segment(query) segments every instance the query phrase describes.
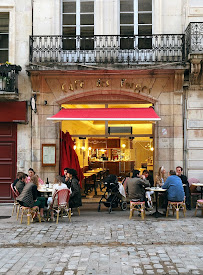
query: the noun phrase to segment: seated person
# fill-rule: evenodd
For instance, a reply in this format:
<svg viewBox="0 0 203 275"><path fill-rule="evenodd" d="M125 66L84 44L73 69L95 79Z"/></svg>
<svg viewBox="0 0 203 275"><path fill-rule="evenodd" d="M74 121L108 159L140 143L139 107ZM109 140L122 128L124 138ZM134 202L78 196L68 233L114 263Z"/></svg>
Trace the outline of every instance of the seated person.
<svg viewBox="0 0 203 275"><path fill-rule="evenodd" d="M26 174L22 173L19 174L19 179L15 186L15 187L19 194L21 194L23 190L23 189L25 186L27 178Z"/></svg>
<svg viewBox="0 0 203 275"><path fill-rule="evenodd" d="M158 173L155 178L155 186L158 187L162 187L162 186L166 180L167 176L166 175L166 171L164 167L162 166L160 167L159 168Z"/></svg>
<svg viewBox="0 0 203 275"><path fill-rule="evenodd" d="M67 185L64 183L63 182L63 178L61 176L57 176L56 175L55 180L53 187L52 193L52 197L49 197L48 200L48 206L49 206L53 203L53 205L54 207L58 205L57 200L57 195L55 198L54 202L53 202L53 198L56 192L63 189L68 189Z"/></svg>
<svg viewBox="0 0 203 275"><path fill-rule="evenodd" d="M76 208L82 206L82 203L80 189L79 181L77 177L77 171L74 169L69 169L67 175L69 178L69 180L67 184L68 187L71 191L72 192L70 196L69 205L70 208Z"/></svg>
<svg viewBox="0 0 203 275"><path fill-rule="evenodd" d="M149 208L153 208L153 204L152 200L151 195L154 194L154 191L146 191L147 204ZM145 179L149 181L151 187L152 186L154 185L154 181L153 183L150 183L149 176L149 172L148 170L144 170L142 174L145 178Z"/></svg>
<svg viewBox="0 0 203 275"><path fill-rule="evenodd" d="M30 182L26 184L22 191L22 192L16 199L19 203L21 206L28 207L32 208L36 206L39 207L40 210L41 220L44 221L43 217L44 215L44 211L45 203L46 199L43 197L38 197L38 189L37 191L38 183L38 177L34 175L30 180Z"/></svg>
<svg viewBox="0 0 203 275"><path fill-rule="evenodd" d="M68 184L69 178L68 175L68 171L71 169L67 168L64 168L64 172L63 181L67 186Z"/></svg>
<svg viewBox="0 0 203 275"><path fill-rule="evenodd" d="M162 186L163 189L167 189L167 200L170 201L175 202L179 202L184 201L184 197L185 195L181 179L177 176L175 171L171 170L170 169L169 176L166 180L166 181ZM166 203L166 207L167 209L167 205Z"/></svg>
<svg viewBox="0 0 203 275"><path fill-rule="evenodd" d="M35 175L36 174L34 170L35 169L30 168L28 171L27 183L29 183L31 179L31 177ZM41 178L40 179L38 175L38 184L43 185L44 185L44 183L42 179Z"/></svg>
<svg viewBox="0 0 203 275"><path fill-rule="evenodd" d="M15 186L16 184L19 180L19 176L23 174L23 172L17 172L16 178L13 183L13 187L15 190Z"/></svg>
<svg viewBox="0 0 203 275"><path fill-rule="evenodd" d="M52 197L49 197L48 200L48 207L53 207L53 208L58 206L58 195L56 193L57 191L65 189L68 189L67 185L64 183L63 182L63 178L60 176L56 176L55 178L55 182L53 186ZM52 209L51 214L51 220L54 221L54 212ZM54 201L53 202L54 195L55 197Z"/></svg>
<svg viewBox="0 0 203 275"><path fill-rule="evenodd" d="M128 178L126 181L126 193L130 200L139 200L145 202L146 202L145 189L145 188L150 186L149 181L148 181L143 177L145 176L140 176L140 172L139 170L135 170L134 169L132 178Z"/></svg>

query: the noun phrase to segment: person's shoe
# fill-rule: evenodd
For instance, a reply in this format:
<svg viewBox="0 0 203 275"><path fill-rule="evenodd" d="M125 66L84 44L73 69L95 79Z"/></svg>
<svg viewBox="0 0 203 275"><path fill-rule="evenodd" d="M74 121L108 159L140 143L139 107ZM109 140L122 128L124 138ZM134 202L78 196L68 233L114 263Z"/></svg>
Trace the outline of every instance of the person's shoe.
<svg viewBox="0 0 203 275"><path fill-rule="evenodd" d="M45 221L44 217L41 217L41 222L45 222L46 220Z"/></svg>
<svg viewBox="0 0 203 275"><path fill-rule="evenodd" d="M191 210L191 207L189 206L186 207L187 210Z"/></svg>
<svg viewBox="0 0 203 275"><path fill-rule="evenodd" d="M166 212L168 211L164 210L163 211L163 215L166 215Z"/></svg>
<svg viewBox="0 0 203 275"><path fill-rule="evenodd" d="M33 217L35 218L32 218L31 222L34 223L38 222L39 221L37 217Z"/></svg>

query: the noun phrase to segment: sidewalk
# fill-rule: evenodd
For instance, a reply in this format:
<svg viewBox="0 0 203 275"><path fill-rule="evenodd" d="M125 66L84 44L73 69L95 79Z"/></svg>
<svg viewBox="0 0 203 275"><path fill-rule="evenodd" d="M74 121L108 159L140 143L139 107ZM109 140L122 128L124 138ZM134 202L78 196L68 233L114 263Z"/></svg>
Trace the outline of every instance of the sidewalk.
<svg viewBox="0 0 203 275"><path fill-rule="evenodd" d="M26 218L21 226L20 221L16 221L16 216L5 219L0 219L0 274L89 274L192 274L203 274L203 220L200 210L195 218L194 211L187 211L185 219L180 212L180 219L176 220L171 214L167 219L164 217L156 219L147 215L146 219L143 222L136 214L132 220L129 220L129 210L126 211L116 210L109 214L106 207L102 207L101 212L97 212L97 204L86 204L82 207L80 217L75 210L70 224L67 218L60 220L58 226L54 223L36 223L26 226ZM11 215L12 209L12 205L4 205L0 204L0 217Z"/></svg>

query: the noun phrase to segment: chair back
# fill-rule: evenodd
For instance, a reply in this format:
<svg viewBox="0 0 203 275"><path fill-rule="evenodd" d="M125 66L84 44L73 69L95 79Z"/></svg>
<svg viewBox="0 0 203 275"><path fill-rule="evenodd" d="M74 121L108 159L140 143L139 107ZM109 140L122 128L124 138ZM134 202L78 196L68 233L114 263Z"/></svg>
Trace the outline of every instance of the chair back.
<svg viewBox="0 0 203 275"><path fill-rule="evenodd" d="M18 191L14 189L13 184L12 182L10 186L11 188L12 195L15 201L16 197L20 196L19 195Z"/></svg>
<svg viewBox="0 0 203 275"><path fill-rule="evenodd" d="M68 189L63 189L56 192L56 193L58 196L58 206L66 206L68 204L70 196L70 190Z"/></svg>

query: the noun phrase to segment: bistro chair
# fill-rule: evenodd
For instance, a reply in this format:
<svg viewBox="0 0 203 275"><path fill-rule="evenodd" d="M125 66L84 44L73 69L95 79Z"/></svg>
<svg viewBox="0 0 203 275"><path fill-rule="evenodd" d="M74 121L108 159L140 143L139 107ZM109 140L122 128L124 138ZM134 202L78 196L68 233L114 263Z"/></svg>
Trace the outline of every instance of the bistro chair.
<svg viewBox="0 0 203 275"><path fill-rule="evenodd" d="M144 220L145 216L145 202L142 202L138 200L131 200L130 203L130 214L129 218L130 220L133 216L135 210L136 211L140 212L141 216L141 219Z"/></svg>
<svg viewBox="0 0 203 275"><path fill-rule="evenodd" d="M202 217L203 215L203 199L199 200L197 200L195 214L196 217L197 211L198 209L202 211Z"/></svg>
<svg viewBox="0 0 203 275"><path fill-rule="evenodd" d="M32 219L37 215L39 221L41 224L41 219L38 206L31 207L33 208L21 206L22 213L21 214L21 225L23 220L23 215L26 215L27 217L27 225L30 225L30 222L34 220Z"/></svg>
<svg viewBox="0 0 203 275"><path fill-rule="evenodd" d="M184 201L178 202L176 202L168 201L167 211L166 213L166 217L168 217L169 212L170 208L173 212L173 217L176 210L176 219L179 219L179 210L181 209L183 210L183 214L185 218L186 208L185 199L184 197Z"/></svg>
<svg viewBox="0 0 203 275"><path fill-rule="evenodd" d="M19 211L20 209L20 205L17 201L16 199L19 195L18 191L15 189L14 190L13 184L12 182L10 186L11 188L12 196L14 200L13 208L12 212L12 216L13 216L15 209L17 214L17 220L18 218Z"/></svg>
<svg viewBox="0 0 203 275"><path fill-rule="evenodd" d="M189 180L188 178L189 185L191 196L191 205L192 209L194 205L195 208L195 205L194 201L196 202L198 198L198 197L202 196L201 195L200 191L199 193L196 186L192 185L194 183L200 183L200 181L198 179L194 178L190 178Z"/></svg>
<svg viewBox="0 0 203 275"><path fill-rule="evenodd" d="M50 208L51 211L55 211L57 213L56 224L58 224L59 217L60 211L61 213L61 218L63 217L63 213L64 209L66 211L68 215L69 221L71 221L71 209L69 208L70 190L68 189L63 189L56 192L53 197L53 202ZM55 208L54 203L55 199L57 201L57 205Z"/></svg>

